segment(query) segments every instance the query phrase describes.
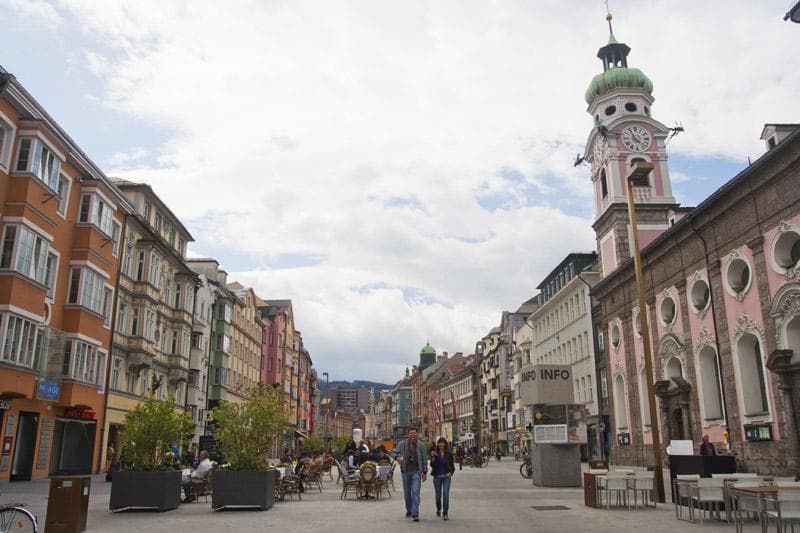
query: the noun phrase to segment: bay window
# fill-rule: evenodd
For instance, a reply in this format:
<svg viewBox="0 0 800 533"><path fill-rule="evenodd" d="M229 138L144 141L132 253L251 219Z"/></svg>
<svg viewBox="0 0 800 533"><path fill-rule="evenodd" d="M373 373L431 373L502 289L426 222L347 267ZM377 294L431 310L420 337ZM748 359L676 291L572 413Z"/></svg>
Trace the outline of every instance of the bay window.
<svg viewBox="0 0 800 533"><path fill-rule="evenodd" d="M94 225L109 237L114 237L113 216L114 212L110 205L96 193L88 193L81 196L81 200L79 217L79 221L83 223L90 223Z"/></svg>
<svg viewBox="0 0 800 533"><path fill-rule="evenodd" d="M87 267L73 267L71 271L69 292L67 301L71 304L76 304L86 308L98 314L105 316L109 309L110 299L110 294L106 292L105 280L104 276Z"/></svg>
<svg viewBox="0 0 800 533"><path fill-rule="evenodd" d="M40 139L34 138L24 138L20 140L16 169L17 172L27 172L32 174L53 191L58 191L59 174L61 162L51 149L44 144Z"/></svg>
<svg viewBox="0 0 800 533"><path fill-rule="evenodd" d="M35 369L39 366L41 351L43 347L43 334L36 322L8 313L1 313L0 318L0 361Z"/></svg>
<svg viewBox="0 0 800 533"><path fill-rule="evenodd" d="M34 231L23 225L6 225L5 230L0 261L0 268L13 270L44 285L47 281L47 266L49 247L50 242Z"/></svg>
<svg viewBox="0 0 800 533"><path fill-rule="evenodd" d="M78 340L68 340L65 346L64 361L63 366L65 377L102 387L102 382L104 375L104 367L106 354L99 350L97 346Z"/></svg>

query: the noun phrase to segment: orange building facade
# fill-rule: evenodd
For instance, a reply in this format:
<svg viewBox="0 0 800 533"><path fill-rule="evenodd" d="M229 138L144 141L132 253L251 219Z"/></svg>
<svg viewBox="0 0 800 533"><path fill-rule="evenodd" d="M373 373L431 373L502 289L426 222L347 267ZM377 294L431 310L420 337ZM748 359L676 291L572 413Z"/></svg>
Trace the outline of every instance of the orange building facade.
<svg viewBox="0 0 800 533"><path fill-rule="evenodd" d="M101 468L105 399L114 294L119 268L120 237L130 204L66 134L12 76L0 69L0 318L0 479L23 480L59 473L72 474L96 472Z"/></svg>

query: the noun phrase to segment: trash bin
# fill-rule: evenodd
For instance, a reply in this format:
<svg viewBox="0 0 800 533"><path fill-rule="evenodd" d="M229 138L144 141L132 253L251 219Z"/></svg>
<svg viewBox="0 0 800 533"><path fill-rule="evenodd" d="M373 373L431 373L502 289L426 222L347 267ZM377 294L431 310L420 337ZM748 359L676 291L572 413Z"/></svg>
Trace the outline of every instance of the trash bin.
<svg viewBox="0 0 800 533"><path fill-rule="evenodd" d="M91 477L87 476L55 476L51 478L45 526L45 530L49 533L78 533L86 530Z"/></svg>

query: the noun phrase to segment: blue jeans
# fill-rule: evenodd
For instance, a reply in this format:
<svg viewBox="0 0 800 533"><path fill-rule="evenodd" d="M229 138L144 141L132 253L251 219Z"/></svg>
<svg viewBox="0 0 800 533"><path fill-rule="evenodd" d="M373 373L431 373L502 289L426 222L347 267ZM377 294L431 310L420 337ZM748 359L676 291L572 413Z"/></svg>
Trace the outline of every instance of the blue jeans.
<svg viewBox="0 0 800 533"><path fill-rule="evenodd" d="M402 475L406 512L411 514L413 516L418 516L419 514L420 493L421 485L421 476L419 472L404 472Z"/></svg>
<svg viewBox="0 0 800 533"><path fill-rule="evenodd" d="M444 515L448 515L449 505L449 494L451 483L451 477L444 475L438 475L433 477L434 490L435 488L436 505L437 511L442 511Z"/></svg>

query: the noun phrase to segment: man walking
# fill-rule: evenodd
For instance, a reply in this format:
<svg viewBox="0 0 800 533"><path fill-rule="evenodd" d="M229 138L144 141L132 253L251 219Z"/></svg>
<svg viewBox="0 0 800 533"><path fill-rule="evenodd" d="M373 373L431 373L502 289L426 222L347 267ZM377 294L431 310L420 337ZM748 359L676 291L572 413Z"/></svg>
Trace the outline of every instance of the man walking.
<svg viewBox="0 0 800 533"><path fill-rule="evenodd" d="M425 482L427 475L427 451L423 443L418 440L418 434L416 429L412 428L409 431L407 440L401 441L396 448L397 455L396 460L400 463L406 511L406 517L411 517L415 522L419 522L419 510L421 482Z"/></svg>

